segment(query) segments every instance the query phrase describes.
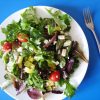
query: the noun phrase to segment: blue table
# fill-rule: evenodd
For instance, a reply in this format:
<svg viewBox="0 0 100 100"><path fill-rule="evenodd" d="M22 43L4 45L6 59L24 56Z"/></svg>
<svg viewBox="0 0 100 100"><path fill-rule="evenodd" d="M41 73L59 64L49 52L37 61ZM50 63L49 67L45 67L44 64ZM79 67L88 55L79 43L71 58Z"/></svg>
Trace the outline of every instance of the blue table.
<svg viewBox="0 0 100 100"><path fill-rule="evenodd" d="M100 41L100 0L0 0L0 23L11 14L16 11L29 6L36 5L43 5L52 6L60 9L66 12L72 16L80 25L84 31L87 39L88 41L90 52L90 58L88 70L86 75L84 79L79 87L76 92L76 95L71 99L74 100L100 100L100 56L98 52L95 40L92 33L87 29L84 23L82 13L83 8L89 7L93 12L93 17L95 26L95 30ZM14 100L10 97L5 93L1 90L0 91L0 100ZM67 99L68 98L64 99L67 100Z"/></svg>

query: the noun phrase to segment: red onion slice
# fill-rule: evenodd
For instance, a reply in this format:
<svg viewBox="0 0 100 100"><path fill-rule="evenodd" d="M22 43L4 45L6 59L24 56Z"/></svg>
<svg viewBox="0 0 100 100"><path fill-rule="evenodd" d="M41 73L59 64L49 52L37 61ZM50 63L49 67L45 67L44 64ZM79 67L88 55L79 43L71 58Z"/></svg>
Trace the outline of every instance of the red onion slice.
<svg viewBox="0 0 100 100"><path fill-rule="evenodd" d="M43 96L41 92L39 90L32 88L30 89L28 89L27 92L30 98L35 99L39 99Z"/></svg>
<svg viewBox="0 0 100 100"><path fill-rule="evenodd" d="M52 43L56 40L57 34L55 34L50 40L50 41L42 47L47 48L52 44L50 43Z"/></svg>
<svg viewBox="0 0 100 100"><path fill-rule="evenodd" d="M21 84L20 88L18 89L20 90L18 90L16 95L18 95L22 93L26 88L26 84L22 83L24 84Z"/></svg>
<svg viewBox="0 0 100 100"><path fill-rule="evenodd" d="M70 61L69 59L66 65L67 71L67 73L70 73L72 69L74 63L74 59L70 59Z"/></svg>
<svg viewBox="0 0 100 100"><path fill-rule="evenodd" d="M16 91L19 91L20 88L23 83L16 79L14 79L13 82L14 88L15 86Z"/></svg>

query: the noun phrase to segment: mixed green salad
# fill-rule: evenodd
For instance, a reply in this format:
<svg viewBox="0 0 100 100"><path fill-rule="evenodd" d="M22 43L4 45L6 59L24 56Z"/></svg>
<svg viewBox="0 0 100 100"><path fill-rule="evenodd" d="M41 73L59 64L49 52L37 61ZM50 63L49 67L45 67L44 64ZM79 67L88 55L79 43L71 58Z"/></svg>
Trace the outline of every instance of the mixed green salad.
<svg viewBox="0 0 100 100"><path fill-rule="evenodd" d="M53 11L53 9L46 9L46 11L53 17L49 18L42 18L37 15L37 9L34 7L28 7L21 15L21 19L18 21L12 21L12 23L7 25L5 28L2 28L2 32L6 35L6 39L0 42L1 45L0 56L3 60L5 64L5 71L6 69L5 79L10 80L13 84L17 92L17 95L21 93L22 91L27 90L28 95L33 99L38 99L42 97L45 93L50 92L59 94L64 93L66 96L71 97L74 95L76 88L69 83L69 78L70 80L71 75L79 65L80 61L79 59L84 59L82 60L87 61L83 53L80 49L79 47L79 43L77 41L73 41L68 33L70 31L71 27L71 18L70 16L66 14L62 14L61 11L57 10L58 11ZM64 84L66 88L65 87L65 91L57 90L58 87L62 87Z"/></svg>

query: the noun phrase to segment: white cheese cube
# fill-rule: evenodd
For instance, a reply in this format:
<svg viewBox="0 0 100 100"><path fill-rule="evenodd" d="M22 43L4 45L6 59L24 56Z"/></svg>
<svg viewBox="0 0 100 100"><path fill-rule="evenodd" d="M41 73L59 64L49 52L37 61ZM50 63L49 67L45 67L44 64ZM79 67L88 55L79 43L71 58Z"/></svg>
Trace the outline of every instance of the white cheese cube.
<svg viewBox="0 0 100 100"><path fill-rule="evenodd" d="M55 45L57 42L58 41L54 41L53 44Z"/></svg>
<svg viewBox="0 0 100 100"><path fill-rule="evenodd" d="M19 54L17 53L19 52L14 51L13 54L15 60L17 60Z"/></svg>
<svg viewBox="0 0 100 100"><path fill-rule="evenodd" d="M12 72L14 63L13 61L9 61L7 65L7 70L10 72Z"/></svg>
<svg viewBox="0 0 100 100"><path fill-rule="evenodd" d="M60 54L60 50L58 50L58 54Z"/></svg>
<svg viewBox="0 0 100 100"><path fill-rule="evenodd" d="M23 48L21 47L20 46L17 50L18 52L22 52Z"/></svg>
<svg viewBox="0 0 100 100"><path fill-rule="evenodd" d="M69 57L66 58L69 59Z"/></svg>
<svg viewBox="0 0 100 100"><path fill-rule="evenodd" d="M39 45L40 44L41 44L40 40L38 38L36 41L35 39L35 43Z"/></svg>
<svg viewBox="0 0 100 100"><path fill-rule="evenodd" d="M68 40L64 43L64 47L71 45L71 41L69 40Z"/></svg>
<svg viewBox="0 0 100 100"><path fill-rule="evenodd" d="M44 41L45 45L46 44L49 42L46 38Z"/></svg>
<svg viewBox="0 0 100 100"><path fill-rule="evenodd" d="M48 26L48 25L46 25L45 27L47 30Z"/></svg>
<svg viewBox="0 0 100 100"><path fill-rule="evenodd" d="M54 63L57 65L59 65L59 62L57 61Z"/></svg>
<svg viewBox="0 0 100 100"><path fill-rule="evenodd" d="M63 35L58 35L58 39L63 40L65 39L65 36Z"/></svg>
<svg viewBox="0 0 100 100"><path fill-rule="evenodd" d="M64 58L66 55L66 49L62 49L62 54L61 54Z"/></svg>

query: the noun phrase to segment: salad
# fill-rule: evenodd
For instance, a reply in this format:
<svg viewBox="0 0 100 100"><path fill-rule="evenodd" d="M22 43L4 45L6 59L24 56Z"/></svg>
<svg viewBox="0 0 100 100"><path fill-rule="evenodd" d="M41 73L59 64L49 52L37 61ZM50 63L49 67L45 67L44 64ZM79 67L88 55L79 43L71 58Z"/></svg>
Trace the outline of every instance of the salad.
<svg viewBox="0 0 100 100"><path fill-rule="evenodd" d="M4 28L2 28L2 32L6 35L6 39L2 41L0 41L1 48L0 52L0 56L5 64L5 67L6 73L4 77L11 82L14 86L17 92L17 95L24 91L27 91L28 95L33 99L38 99L43 98L43 94L50 92L58 94L60 94L64 93L67 97L72 97L75 93L76 88L71 84L70 84L69 80L72 74L79 65L80 63L80 59L81 59L87 62L87 60L79 46L79 44L77 41L73 41L69 34L67 33L70 33L71 25L71 18L70 16L66 14L62 14L61 11L57 10L58 11L53 11L53 9L46 9L46 11L53 17L49 18L44 18L38 17L36 8L34 7L28 7L21 15L21 17L19 21L13 21ZM65 86L65 88L63 91L56 89L59 87Z"/></svg>

